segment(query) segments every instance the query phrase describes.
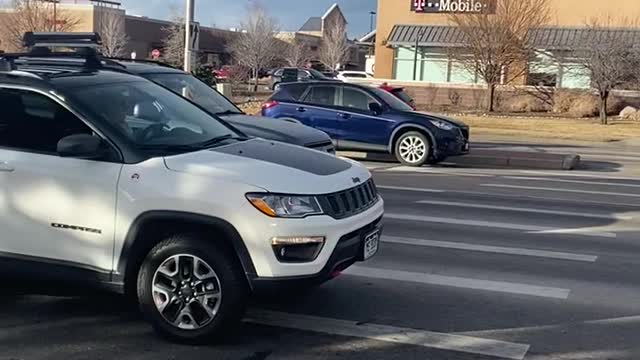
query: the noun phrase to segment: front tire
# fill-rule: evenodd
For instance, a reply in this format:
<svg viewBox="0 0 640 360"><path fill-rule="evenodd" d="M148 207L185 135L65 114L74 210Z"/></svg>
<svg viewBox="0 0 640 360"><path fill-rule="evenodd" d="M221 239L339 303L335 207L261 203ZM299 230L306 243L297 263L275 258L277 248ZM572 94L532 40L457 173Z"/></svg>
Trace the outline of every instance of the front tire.
<svg viewBox="0 0 640 360"><path fill-rule="evenodd" d="M137 289L140 308L145 316L160 335L179 342L200 344L213 341L229 333L229 330L238 324L244 313L248 296L247 286L242 269L234 255L227 247L211 243L212 239L203 239L200 235L183 234L169 237L155 246L149 253L143 264L138 277Z"/></svg>
<svg viewBox="0 0 640 360"><path fill-rule="evenodd" d="M410 131L401 135L396 142L395 147L395 155L398 161L405 165L418 167L424 165L429 159L431 151L431 147L429 141L425 135L416 131Z"/></svg>

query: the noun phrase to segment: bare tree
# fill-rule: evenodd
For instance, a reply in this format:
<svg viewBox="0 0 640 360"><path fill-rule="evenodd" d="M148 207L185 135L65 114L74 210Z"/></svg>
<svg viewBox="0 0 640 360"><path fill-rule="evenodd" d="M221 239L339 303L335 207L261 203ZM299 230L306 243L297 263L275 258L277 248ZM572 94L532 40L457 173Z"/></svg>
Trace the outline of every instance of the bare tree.
<svg viewBox="0 0 640 360"><path fill-rule="evenodd" d="M464 68L472 74L476 74L486 83L488 91L488 111L494 111L496 94L496 87L501 84L508 84L525 74L527 60L534 50L529 41L529 35L531 30L546 24L550 18L549 0L492 0L496 1L484 11L472 14L464 14L456 13L448 15L450 20L461 33L461 47L450 50L450 56Z"/></svg>
<svg viewBox="0 0 640 360"><path fill-rule="evenodd" d="M576 54L580 63L591 77L591 84L598 92L600 101L599 110L601 123L605 126L608 122L607 113L607 103L612 90L625 85L637 82L640 78L638 71L640 67L640 37L633 31L626 31L619 28L613 28L614 20L609 18L604 21L594 20L587 26L587 34L584 49ZM627 20L622 20L614 24L618 26L622 24L626 28L638 28L637 23L633 23Z"/></svg>
<svg viewBox="0 0 640 360"><path fill-rule="evenodd" d="M288 66L293 67L300 67L305 65L309 59L309 49L303 41L295 40L287 45L286 58L285 60Z"/></svg>
<svg viewBox="0 0 640 360"><path fill-rule="evenodd" d="M103 9L101 20L100 33L102 41L102 48L101 50L104 55L108 57L123 57L125 53L125 49L129 39L125 31L125 21L124 14L111 10Z"/></svg>
<svg viewBox="0 0 640 360"><path fill-rule="evenodd" d="M167 35L163 42L163 48L161 58L164 62L177 67L182 67L184 63L185 41L185 21L183 17L178 16L174 16L170 25L162 29Z"/></svg>
<svg viewBox="0 0 640 360"><path fill-rule="evenodd" d="M347 38L345 24L340 21L335 21L326 25L324 36L320 50L319 59L321 63L332 70L337 70L338 67L346 61L350 48Z"/></svg>
<svg viewBox="0 0 640 360"><path fill-rule="evenodd" d="M21 50L23 47L22 41L25 32L31 31L36 32L69 31L73 30L81 21L68 12L62 9L57 9L54 14L53 2L38 0L12 0L9 7L10 15L3 17L0 23L0 27L4 36L4 40L12 50Z"/></svg>
<svg viewBox="0 0 640 360"><path fill-rule="evenodd" d="M261 7L252 6L247 8L247 17L241 24L242 32L237 37L232 40L228 46L230 52L238 64L250 69L254 80L253 89L257 92L258 86L259 71L270 65L281 56L283 49L283 42L275 38L278 28L276 21Z"/></svg>

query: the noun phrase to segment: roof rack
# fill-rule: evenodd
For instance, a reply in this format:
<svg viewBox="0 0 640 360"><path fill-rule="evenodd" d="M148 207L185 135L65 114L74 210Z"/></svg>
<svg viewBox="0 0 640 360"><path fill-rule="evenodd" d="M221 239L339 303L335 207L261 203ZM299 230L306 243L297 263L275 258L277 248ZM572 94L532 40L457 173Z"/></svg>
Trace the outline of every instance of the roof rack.
<svg viewBox="0 0 640 360"><path fill-rule="evenodd" d="M154 60L142 59L135 59L116 57L106 57L108 58L103 58L103 60L111 60L127 62L140 63L147 64L151 64L169 68L177 69L179 69L169 64Z"/></svg>
<svg viewBox="0 0 640 360"><path fill-rule="evenodd" d="M30 48L30 51L26 53L8 53L0 54L0 71L8 72L16 69L15 64L16 59L33 57L42 58L80 58L85 60L85 67L93 69L102 67L101 58L96 49L101 45L101 39L98 33L70 33L38 32L26 32L23 38L23 45ZM51 51L56 48L70 48L74 50L70 52L61 52Z"/></svg>

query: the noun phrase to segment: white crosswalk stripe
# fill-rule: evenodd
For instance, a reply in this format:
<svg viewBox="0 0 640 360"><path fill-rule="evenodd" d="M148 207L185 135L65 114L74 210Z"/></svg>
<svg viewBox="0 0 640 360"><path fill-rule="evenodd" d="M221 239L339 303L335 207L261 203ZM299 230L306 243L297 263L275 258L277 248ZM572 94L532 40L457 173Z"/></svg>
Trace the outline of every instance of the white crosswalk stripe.
<svg viewBox="0 0 640 360"><path fill-rule="evenodd" d="M257 324L295 329L335 335L369 339L379 341L439 349L509 359L522 360L529 350L530 345L466 336L449 334L385 325L381 325L344 320L255 309L249 311L244 321Z"/></svg>

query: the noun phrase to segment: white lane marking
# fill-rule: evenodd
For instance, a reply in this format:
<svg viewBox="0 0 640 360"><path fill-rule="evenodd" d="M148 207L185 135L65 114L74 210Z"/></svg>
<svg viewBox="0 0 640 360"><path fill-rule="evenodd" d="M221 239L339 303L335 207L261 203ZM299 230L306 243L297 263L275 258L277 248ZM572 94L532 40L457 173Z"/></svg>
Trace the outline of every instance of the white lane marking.
<svg viewBox="0 0 640 360"><path fill-rule="evenodd" d="M521 186L517 185L497 184L481 184L480 186L488 187L501 188L519 189L526 190L536 190L558 192L578 193L583 194L604 195L613 196L636 197L640 197L640 194L633 194L613 192L595 191L584 190L570 189L559 188L541 187Z"/></svg>
<svg viewBox="0 0 640 360"><path fill-rule="evenodd" d="M599 256L561 252L520 248L492 246L480 245L467 243L438 241L409 238L389 236L383 236L382 239L383 242L417 246L432 247L482 252L503 254L547 258L575 261L592 262L596 262Z"/></svg>
<svg viewBox="0 0 640 360"><path fill-rule="evenodd" d="M561 202L562 204L573 203L600 205L623 206L640 208L640 203L609 202L591 200L571 199L561 199L554 197L534 196L518 194L518 195L484 192L455 190L433 189L428 189L409 187L402 187L377 185L377 188L382 189L396 190L420 192L435 193L445 193L471 195L486 196L495 198L520 199L524 198L538 200L545 200L555 202Z"/></svg>
<svg viewBox="0 0 640 360"><path fill-rule="evenodd" d="M607 232L602 232L586 229L574 229L554 228L530 225L484 221L437 217L390 213L387 213L383 216L387 219L405 220L412 221L461 225L516 230L537 234L553 233L562 234L578 234L584 236L615 238L617 237L615 233Z"/></svg>
<svg viewBox="0 0 640 360"><path fill-rule="evenodd" d="M362 277L378 279L400 281L434 285L496 292L559 299L567 299L570 293L569 289L532 285L517 283L448 276L404 271L378 268L356 266L352 266L342 273L344 274Z"/></svg>
<svg viewBox="0 0 640 360"><path fill-rule="evenodd" d="M441 193L446 192L446 190L430 189L423 188L407 187L389 186L377 185L376 187L379 189L398 190L409 191L420 192L437 193Z"/></svg>
<svg viewBox="0 0 640 360"><path fill-rule="evenodd" d="M591 218L621 220L630 220L634 217L615 214L600 214L586 213L551 210L531 208L510 207L506 206L499 206L480 204L466 203L458 202L440 201L422 200L415 203L424 204L439 205L457 207L462 207L482 209L501 210L517 212L533 213L580 217Z"/></svg>
<svg viewBox="0 0 640 360"><path fill-rule="evenodd" d="M638 178L630 177L611 176L607 176L600 174L583 173L575 172L551 172L547 171L525 170L520 170L519 173L525 174L529 174L549 176L556 176L575 177L592 178L606 180L627 180L638 181Z"/></svg>
<svg viewBox="0 0 640 360"><path fill-rule="evenodd" d="M556 182L568 183L583 184L593 185L614 186L627 187L640 188L640 184L626 184L618 183L602 182L578 180L556 179L551 178L535 177L510 176L509 176L503 176L502 178L508 179L521 180L533 181Z"/></svg>
<svg viewBox="0 0 640 360"><path fill-rule="evenodd" d="M248 311L244 321L256 324L301 330L327 334L368 339L372 340L459 352L518 360L522 360L528 352L530 345L467 336L433 332L415 329L367 323L361 324L355 321L328 318L297 314L292 314L265 310L253 309Z"/></svg>
<svg viewBox="0 0 640 360"><path fill-rule="evenodd" d="M402 166L399 166L390 168L383 170L386 172L403 172L414 173L435 174L453 176L453 175L457 176L480 177L495 177L495 175L483 173L473 173L453 171L445 171L440 169L430 168L422 168Z"/></svg>

